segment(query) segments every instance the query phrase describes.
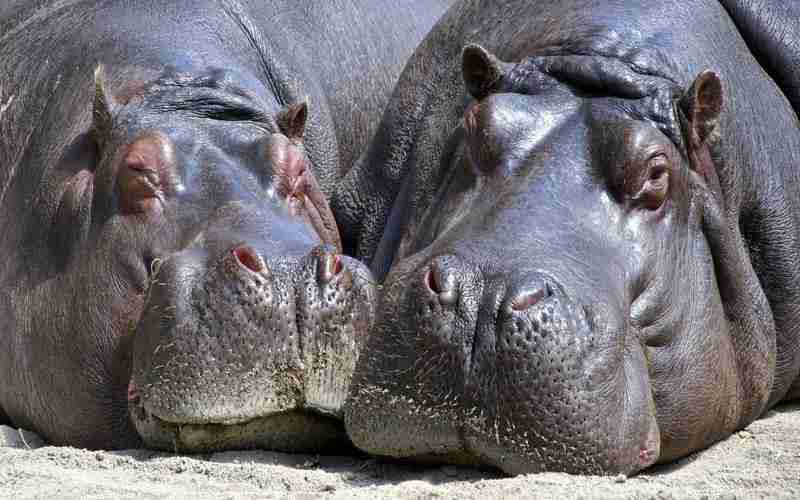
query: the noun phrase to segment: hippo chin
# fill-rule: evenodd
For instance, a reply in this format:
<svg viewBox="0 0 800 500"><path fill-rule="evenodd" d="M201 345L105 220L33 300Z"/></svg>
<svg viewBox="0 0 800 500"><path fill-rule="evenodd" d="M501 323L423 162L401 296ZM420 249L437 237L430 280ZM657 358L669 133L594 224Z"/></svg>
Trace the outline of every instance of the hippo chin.
<svg viewBox="0 0 800 500"><path fill-rule="evenodd" d="M800 184L795 166L800 150L800 132L794 112L776 84L761 69L719 3L708 1L587 2L583 1L500 2L464 0L444 16L409 61L370 151L350 174L332 206L343 229L345 248L367 261L384 282L376 323L358 362L345 409L346 429L357 446L373 454L489 464L512 474L547 471L587 474L631 474L704 448L752 422L769 407L796 394L800 357L798 243L800 239Z"/></svg>
<svg viewBox="0 0 800 500"><path fill-rule="evenodd" d="M448 1L352 2L321 3L278 0L125 1L101 2L6 2L0 14L0 256L0 422L35 430L52 443L92 448L150 447L191 451L254 447L315 451L345 442L341 409L357 358L373 319L376 296L370 270L342 254L340 235L326 198L371 134L404 61L441 12ZM398 19L385 15L396 9L418 13Z"/></svg>

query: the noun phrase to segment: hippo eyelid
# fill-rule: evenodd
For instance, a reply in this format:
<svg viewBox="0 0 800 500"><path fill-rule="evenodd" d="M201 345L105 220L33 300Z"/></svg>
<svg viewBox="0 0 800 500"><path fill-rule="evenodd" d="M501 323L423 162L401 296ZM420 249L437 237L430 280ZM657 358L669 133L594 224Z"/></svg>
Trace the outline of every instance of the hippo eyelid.
<svg viewBox="0 0 800 500"><path fill-rule="evenodd" d="M647 163L650 164L655 161L669 161L665 152L660 150L658 150L651 153L648 158Z"/></svg>
<svg viewBox="0 0 800 500"><path fill-rule="evenodd" d="M641 204L649 210L658 210L665 202L669 189L669 170L665 167L657 167L652 170L643 184L640 190L633 196L633 200Z"/></svg>
<svg viewBox="0 0 800 500"><path fill-rule="evenodd" d="M146 166L145 162L138 156L134 159L128 159L126 162L126 166L131 169L137 171L154 171L154 169Z"/></svg>
<svg viewBox="0 0 800 500"><path fill-rule="evenodd" d="M153 169L145 167L141 165L129 165L127 167L136 172L144 178L152 187L157 188L161 184L158 172Z"/></svg>
<svg viewBox="0 0 800 500"><path fill-rule="evenodd" d="M195 87L191 96L181 94L180 98L161 104L161 110L166 111L181 111L190 113L196 117L219 121L254 123L265 125L272 125L268 114L261 110L248 96L238 95L228 90Z"/></svg>
<svg viewBox="0 0 800 500"><path fill-rule="evenodd" d="M654 165L655 161L648 162L651 164L647 176L647 180L653 181L661 177L663 174L668 172L668 165L665 160L655 163Z"/></svg>

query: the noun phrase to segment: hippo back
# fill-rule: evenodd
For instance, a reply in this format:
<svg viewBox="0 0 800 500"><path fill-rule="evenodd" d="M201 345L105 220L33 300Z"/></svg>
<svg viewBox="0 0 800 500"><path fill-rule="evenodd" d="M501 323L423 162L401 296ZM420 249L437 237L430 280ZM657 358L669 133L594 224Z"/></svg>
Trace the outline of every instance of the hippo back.
<svg viewBox="0 0 800 500"><path fill-rule="evenodd" d="M392 89L408 58L421 40L453 0L406 0L394 1L344 0L313 2L311 6L291 0L282 0L269 3L250 0L245 3L257 24L269 19L269 30L278 25L285 29L286 50L290 55L289 59L296 61L319 80L324 94L328 100L339 145L340 169L347 171L373 134Z"/></svg>
<svg viewBox="0 0 800 500"><path fill-rule="evenodd" d="M796 70L800 65L800 6L797 2L789 2L770 0L720 0L731 17L756 58L770 75L779 85L786 96L792 104L796 111L800 111L800 76Z"/></svg>

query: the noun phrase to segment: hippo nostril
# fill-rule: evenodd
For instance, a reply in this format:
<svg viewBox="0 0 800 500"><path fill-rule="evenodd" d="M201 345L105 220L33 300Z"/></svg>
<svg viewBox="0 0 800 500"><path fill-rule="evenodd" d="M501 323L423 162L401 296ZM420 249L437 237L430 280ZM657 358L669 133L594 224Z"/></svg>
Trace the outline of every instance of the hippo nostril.
<svg viewBox="0 0 800 500"><path fill-rule="evenodd" d="M441 304L446 306L455 304L458 298L457 287L450 283L443 285L443 280L439 273L437 273L435 269L428 269L425 275L424 280L427 287L433 294L437 295Z"/></svg>
<svg viewBox="0 0 800 500"><path fill-rule="evenodd" d="M255 273L261 273L264 269L264 264L261 258L253 248L244 245L238 247L233 250L233 254L239 263L244 267Z"/></svg>
<svg viewBox="0 0 800 500"><path fill-rule="evenodd" d="M552 295L552 291L547 287L531 291L525 292L516 296L511 302L511 308L516 311L524 311L534 306L544 298Z"/></svg>
<svg viewBox="0 0 800 500"><path fill-rule="evenodd" d="M440 291L440 287L435 278L433 273L430 269L426 272L425 279L425 283L428 289L435 294L439 294L441 290Z"/></svg>
<svg viewBox="0 0 800 500"><path fill-rule="evenodd" d="M338 275L342 272L343 268L342 260L339 255L329 253L325 253L318 259L317 270L318 283L322 284L326 284L330 282Z"/></svg>
<svg viewBox="0 0 800 500"><path fill-rule="evenodd" d="M339 274L342 270L343 267L342 264L340 257L337 255L334 260L335 264L334 265L334 275L335 275Z"/></svg>
<svg viewBox="0 0 800 500"><path fill-rule="evenodd" d="M505 306L507 315L528 310L535 306L544 300L554 296L556 293L554 286L549 279L537 275L524 278L523 280L524 286L518 287L513 287Z"/></svg>

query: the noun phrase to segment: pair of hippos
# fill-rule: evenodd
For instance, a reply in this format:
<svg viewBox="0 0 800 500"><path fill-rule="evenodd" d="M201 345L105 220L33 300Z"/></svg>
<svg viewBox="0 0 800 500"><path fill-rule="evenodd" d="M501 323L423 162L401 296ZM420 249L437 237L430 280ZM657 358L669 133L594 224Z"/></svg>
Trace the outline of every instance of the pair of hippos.
<svg viewBox="0 0 800 500"><path fill-rule="evenodd" d="M542 471L627 475L703 448L744 427L778 402L800 397L800 130L793 105L800 106L800 40L793 3L735 0L444 0L193 0L13 1L0 8L0 422L35 430L52 443L94 448L150 447L187 452L247 447L301 451L335 449L348 439L370 454L491 465L511 474Z"/></svg>

